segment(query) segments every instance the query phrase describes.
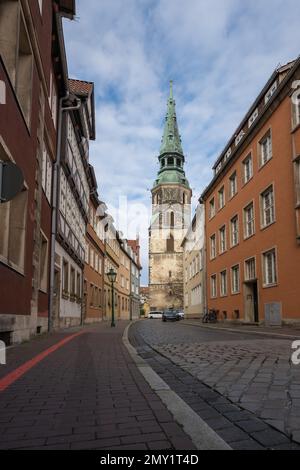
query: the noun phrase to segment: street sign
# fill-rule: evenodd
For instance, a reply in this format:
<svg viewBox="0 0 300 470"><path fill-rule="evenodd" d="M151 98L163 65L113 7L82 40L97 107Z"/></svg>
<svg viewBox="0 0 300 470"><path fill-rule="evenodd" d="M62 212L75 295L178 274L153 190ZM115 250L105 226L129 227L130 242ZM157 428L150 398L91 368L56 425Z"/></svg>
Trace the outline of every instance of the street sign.
<svg viewBox="0 0 300 470"><path fill-rule="evenodd" d="M7 161L0 161L0 203L4 203L9 201L13 199L22 189L24 184L24 178L21 169L15 164L11 162Z"/></svg>

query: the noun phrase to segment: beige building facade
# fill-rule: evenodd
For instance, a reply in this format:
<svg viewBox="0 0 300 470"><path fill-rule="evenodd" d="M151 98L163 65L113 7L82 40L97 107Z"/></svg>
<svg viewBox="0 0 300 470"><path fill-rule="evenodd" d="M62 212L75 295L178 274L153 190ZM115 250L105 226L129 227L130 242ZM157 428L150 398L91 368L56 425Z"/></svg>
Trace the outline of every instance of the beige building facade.
<svg viewBox="0 0 300 470"><path fill-rule="evenodd" d="M199 204L192 222L187 234L182 243L183 253L184 288L184 312L186 318L197 318L202 317L205 305L205 257L204 234L204 206Z"/></svg>

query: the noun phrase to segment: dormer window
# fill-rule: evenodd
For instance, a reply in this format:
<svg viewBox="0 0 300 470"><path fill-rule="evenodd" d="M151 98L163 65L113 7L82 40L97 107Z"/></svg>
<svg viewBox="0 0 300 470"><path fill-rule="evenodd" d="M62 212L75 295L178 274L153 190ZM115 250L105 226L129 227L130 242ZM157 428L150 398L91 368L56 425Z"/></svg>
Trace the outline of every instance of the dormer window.
<svg viewBox="0 0 300 470"><path fill-rule="evenodd" d="M276 91L278 86L278 85L276 80L268 91L265 96L265 104L267 104Z"/></svg>
<svg viewBox="0 0 300 470"><path fill-rule="evenodd" d="M236 146L239 145L239 144L243 138L245 134L244 130L242 130L237 136L235 140L235 144Z"/></svg>

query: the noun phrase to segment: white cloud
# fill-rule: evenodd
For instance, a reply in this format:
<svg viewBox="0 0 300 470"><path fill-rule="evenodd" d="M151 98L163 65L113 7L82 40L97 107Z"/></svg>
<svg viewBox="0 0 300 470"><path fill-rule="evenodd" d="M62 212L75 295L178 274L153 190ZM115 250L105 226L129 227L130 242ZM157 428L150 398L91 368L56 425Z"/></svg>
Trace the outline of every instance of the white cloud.
<svg viewBox="0 0 300 470"><path fill-rule="evenodd" d="M130 200L150 205L149 188L151 188L157 172L157 155L159 150L169 79L174 78L178 117L185 152L187 157L186 171L197 198L212 176L211 166L252 102L279 62L284 63L299 55L300 31L299 25L300 5L299 0L250 0L243 2L236 0L129 0L77 0L78 22L65 22L66 42L70 75L78 78L95 82L96 100L97 141L91 147L91 161L95 166L101 196L109 205L117 207L120 195L127 195ZM143 240L143 262L147 261L147 241ZM147 266L144 265L144 283L147 277Z"/></svg>

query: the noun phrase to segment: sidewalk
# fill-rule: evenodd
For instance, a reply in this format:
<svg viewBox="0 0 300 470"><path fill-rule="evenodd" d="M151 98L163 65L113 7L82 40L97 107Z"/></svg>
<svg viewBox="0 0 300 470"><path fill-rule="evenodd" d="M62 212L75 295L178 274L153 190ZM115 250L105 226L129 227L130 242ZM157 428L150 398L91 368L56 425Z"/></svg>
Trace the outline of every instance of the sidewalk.
<svg viewBox="0 0 300 470"><path fill-rule="evenodd" d="M151 389L137 368L122 341L122 334L128 322L119 322L114 330L106 323L91 327L84 328L82 333L43 358L9 386L0 395L0 449L93 449L122 450L195 449L193 443L176 422L160 399ZM27 361L36 358L36 356L74 333L73 330L41 338L8 350L8 365L0 367L1 378L5 381L6 375Z"/></svg>
<svg viewBox="0 0 300 470"><path fill-rule="evenodd" d="M215 324L211 323L210 324L204 323L200 320L194 319L187 319L180 322L184 325L194 326L211 329L223 330L248 334L253 334L270 336L275 337L282 337L286 339L300 339L300 326L292 326L272 327L243 324L238 323L238 324L233 323L219 322Z"/></svg>

